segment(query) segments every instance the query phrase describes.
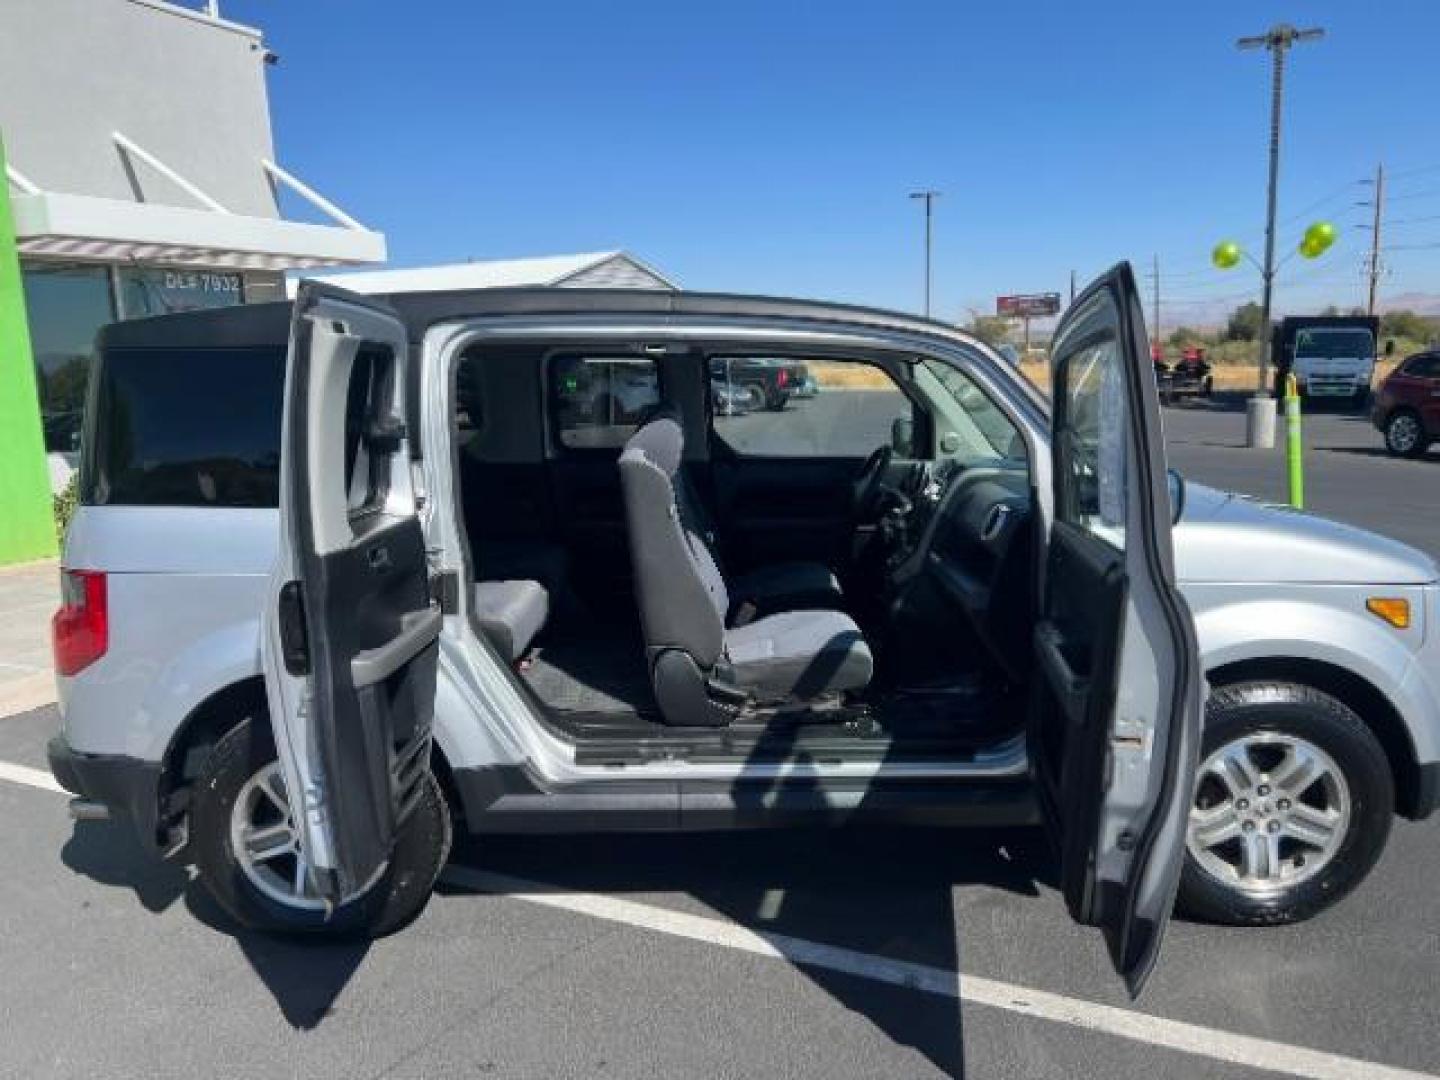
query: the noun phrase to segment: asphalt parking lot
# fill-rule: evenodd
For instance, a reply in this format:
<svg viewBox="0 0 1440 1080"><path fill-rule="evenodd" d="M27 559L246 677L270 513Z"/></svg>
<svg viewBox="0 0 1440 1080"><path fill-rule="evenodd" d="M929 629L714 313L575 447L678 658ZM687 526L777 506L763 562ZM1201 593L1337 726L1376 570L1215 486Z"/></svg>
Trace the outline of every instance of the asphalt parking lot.
<svg viewBox="0 0 1440 1080"><path fill-rule="evenodd" d="M1068 922L1040 835L908 831L486 841L461 845L444 887L412 928L369 946L312 946L255 937L234 929L181 870L149 861L121 825L69 822L63 796L45 786L43 743L56 724L52 708L0 719L0 852L9 868L0 883L0 1076L332 1076L913 1077L1396 1076L1440 1073L1440 942L1432 907L1440 889L1437 823L1397 823L1387 853L1366 886L1336 909L1302 926L1248 931L1175 923L1145 997L1132 1004L1112 974L1099 936ZM1440 554L1440 460L1389 461L1365 420L1327 414L1308 421L1310 506ZM1166 410L1170 460L1190 478L1274 498L1285 491L1282 453L1241 450L1243 415L1222 404ZM823 424L829 409L858 424L886 395L827 392L780 414L737 421Z"/></svg>

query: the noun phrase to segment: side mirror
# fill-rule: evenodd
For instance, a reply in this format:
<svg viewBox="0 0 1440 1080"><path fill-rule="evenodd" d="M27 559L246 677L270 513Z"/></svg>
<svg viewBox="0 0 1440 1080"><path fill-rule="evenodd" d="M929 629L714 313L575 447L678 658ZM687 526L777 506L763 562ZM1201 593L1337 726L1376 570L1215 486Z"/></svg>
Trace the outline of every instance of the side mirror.
<svg viewBox="0 0 1440 1080"><path fill-rule="evenodd" d="M1172 468L1167 470L1167 484L1169 492L1171 507L1171 525L1178 525L1184 513L1186 486L1184 478L1179 472Z"/></svg>
<svg viewBox="0 0 1440 1080"><path fill-rule="evenodd" d="M1384 347L1384 355L1388 357L1394 355L1396 343L1394 339L1391 338L1386 340Z"/></svg>
<svg viewBox="0 0 1440 1080"><path fill-rule="evenodd" d="M891 433L891 447L897 457L908 459L913 457L914 449L914 422L912 417L902 416L897 418L892 422Z"/></svg>

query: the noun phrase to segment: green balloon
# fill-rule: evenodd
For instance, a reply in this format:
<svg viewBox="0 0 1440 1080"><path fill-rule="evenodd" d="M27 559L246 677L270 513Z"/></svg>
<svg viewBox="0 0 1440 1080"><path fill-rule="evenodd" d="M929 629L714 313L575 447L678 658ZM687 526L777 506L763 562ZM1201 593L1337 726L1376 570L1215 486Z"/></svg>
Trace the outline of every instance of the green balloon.
<svg viewBox="0 0 1440 1080"><path fill-rule="evenodd" d="M1218 268L1223 270L1232 268L1238 264L1242 256L1242 251L1239 245L1233 241L1223 241L1215 246L1212 252L1212 262Z"/></svg>
<svg viewBox="0 0 1440 1080"><path fill-rule="evenodd" d="M1299 252L1302 257L1312 260L1322 254L1328 245L1307 234L1299 246Z"/></svg>
<svg viewBox="0 0 1440 1080"><path fill-rule="evenodd" d="M1306 241L1313 241L1323 251L1333 244L1338 236L1334 225L1327 221L1320 221L1310 225L1306 231L1305 236Z"/></svg>

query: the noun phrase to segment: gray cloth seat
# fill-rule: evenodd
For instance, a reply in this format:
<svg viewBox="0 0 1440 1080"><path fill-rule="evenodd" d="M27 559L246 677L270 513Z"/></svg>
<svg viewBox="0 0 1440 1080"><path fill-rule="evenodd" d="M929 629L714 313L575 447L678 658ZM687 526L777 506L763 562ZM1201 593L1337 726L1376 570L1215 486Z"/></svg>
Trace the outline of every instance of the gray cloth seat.
<svg viewBox="0 0 1440 1080"><path fill-rule="evenodd" d="M502 581L483 581L476 584L474 594L476 618L484 635L508 663L521 658L544 625L548 616L549 604L547 591L539 582L532 580L506 580Z"/></svg>
<svg viewBox="0 0 1440 1080"><path fill-rule="evenodd" d="M751 608L750 618L791 610L817 609L828 610L838 608L842 595L839 580L829 568L820 563L802 562L789 562L768 565L736 577L727 586L735 609ZM730 621L743 614L744 610L732 610Z"/></svg>
<svg viewBox="0 0 1440 1080"><path fill-rule="evenodd" d="M873 657L856 624L844 612L821 610L791 611L769 615L740 626L729 626L730 593L709 546L679 507L675 477L681 462L684 432L674 418L659 417L641 427L627 443L619 460L635 583L652 682L658 704L668 723L679 724L717 724L726 722L733 700L810 700L864 687L873 673Z"/></svg>
<svg viewBox="0 0 1440 1080"><path fill-rule="evenodd" d="M738 617L745 621L782 611L805 609L839 610L842 605L842 589L838 577L824 563L795 561L768 565L727 578L731 609L727 619L732 622ZM702 501L697 496L681 466L670 476L681 526L705 542L710 557L722 574L726 573L720 561L714 525ZM651 409L642 420L642 428L655 420L666 419L680 423L679 415L670 405L662 404Z"/></svg>
<svg viewBox="0 0 1440 1080"><path fill-rule="evenodd" d="M799 611L776 614L726 631L726 654L737 684L754 692L757 699L766 701L807 700L837 689L857 689L867 684L873 672L873 657L856 624L846 614L830 611Z"/></svg>

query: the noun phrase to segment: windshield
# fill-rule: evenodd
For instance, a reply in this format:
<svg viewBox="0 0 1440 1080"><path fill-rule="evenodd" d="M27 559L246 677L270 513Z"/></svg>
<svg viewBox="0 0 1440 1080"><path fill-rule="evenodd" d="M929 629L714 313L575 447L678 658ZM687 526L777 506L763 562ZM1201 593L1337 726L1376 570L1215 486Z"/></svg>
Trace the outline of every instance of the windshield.
<svg viewBox="0 0 1440 1080"><path fill-rule="evenodd" d="M942 410L944 414L940 419L942 444L947 438L957 444L953 452L966 459L987 459L1024 460L1026 456L1023 438L1011 420L962 372L941 361L927 358L921 361L922 368L931 375L958 408Z"/></svg>
<svg viewBox="0 0 1440 1080"><path fill-rule="evenodd" d="M1374 356L1374 337L1369 330L1356 329L1317 329L1301 331L1296 337L1295 358L1349 358Z"/></svg>

